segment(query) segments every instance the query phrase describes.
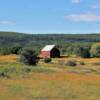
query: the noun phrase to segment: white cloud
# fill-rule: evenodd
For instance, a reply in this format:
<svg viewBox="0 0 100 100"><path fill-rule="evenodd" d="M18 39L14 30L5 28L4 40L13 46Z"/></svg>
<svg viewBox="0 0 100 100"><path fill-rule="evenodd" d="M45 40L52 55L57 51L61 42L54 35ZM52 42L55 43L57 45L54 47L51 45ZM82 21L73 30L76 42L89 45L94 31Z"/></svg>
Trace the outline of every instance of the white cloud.
<svg viewBox="0 0 100 100"><path fill-rule="evenodd" d="M80 0L72 0L72 3L80 3Z"/></svg>
<svg viewBox="0 0 100 100"><path fill-rule="evenodd" d="M17 23L15 21L9 20L0 20L0 24L6 24L15 25Z"/></svg>
<svg viewBox="0 0 100 100"><path fill-rule="evenodd" d="M85 14L73 14L65 16L66 19L73 21L78 21L91 22L100 21L100 15L95 14L91 14L87 13Z"/></svg>
<svg viewBox="0 0 100 100"><path fill-rule="evenodd" d="M100 8L100 5L96 4L94 4L90 6L93 10L94 9Z"/></svg>

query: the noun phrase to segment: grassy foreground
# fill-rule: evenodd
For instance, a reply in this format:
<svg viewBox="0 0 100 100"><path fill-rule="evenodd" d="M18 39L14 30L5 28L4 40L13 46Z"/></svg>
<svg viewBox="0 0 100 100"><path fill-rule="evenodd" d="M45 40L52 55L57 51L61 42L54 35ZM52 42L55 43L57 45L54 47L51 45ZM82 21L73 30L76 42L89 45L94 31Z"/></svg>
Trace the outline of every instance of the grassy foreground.
<svg viewBox="0 0 100 100"><path fill-rule="evenodd" d="M63 63L66 63L67 59L68 60L73 58L65 58L57 59L53 59L53 62L50 64L46 64L41 61L39 62L38 66L35 67L31 66L30 67L19 63L18 61L18 57L14 55L9 55L11 56L1 56L0 59L0 73L3 73L3 72L7 74L4 76L1 74L0 79L0 100L100 100L100 67L99 63L100 59L95 59L97 58L92 59L88 59L74 58L73 59L77 60L78 64L80 61L84 61L86 65L82 66L78 65L77 67L71 67L65 66L65 64L63 64L59 61L63 61Z"/></svg>

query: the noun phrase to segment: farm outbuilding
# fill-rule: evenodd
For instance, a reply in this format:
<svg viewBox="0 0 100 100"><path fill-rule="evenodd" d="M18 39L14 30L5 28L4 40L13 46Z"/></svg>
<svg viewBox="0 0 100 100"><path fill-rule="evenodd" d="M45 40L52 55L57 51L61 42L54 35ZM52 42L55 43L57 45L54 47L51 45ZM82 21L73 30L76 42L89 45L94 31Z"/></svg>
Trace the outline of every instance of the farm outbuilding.
<svg viewBox="0 0 100 100"><path fill-rule="evenodd" d="M46 45L41 51L41 56L44 58L56 58L60 57L60 50L55 46L57 45Z"/></svg>

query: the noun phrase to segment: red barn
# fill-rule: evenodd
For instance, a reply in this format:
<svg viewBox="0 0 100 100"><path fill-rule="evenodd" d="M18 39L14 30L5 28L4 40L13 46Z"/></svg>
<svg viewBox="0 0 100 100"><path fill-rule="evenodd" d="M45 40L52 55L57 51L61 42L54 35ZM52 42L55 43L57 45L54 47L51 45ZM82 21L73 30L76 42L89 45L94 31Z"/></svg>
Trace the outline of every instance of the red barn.
<svg viewBox="0 0 100 100"><path fill-rule="evenodd" d="M47 57L51 58L55 58L60 57L60 52L58 48L54 45L48 45L44 47L41 51L41 56L44 58L49 58Z"/></svg>

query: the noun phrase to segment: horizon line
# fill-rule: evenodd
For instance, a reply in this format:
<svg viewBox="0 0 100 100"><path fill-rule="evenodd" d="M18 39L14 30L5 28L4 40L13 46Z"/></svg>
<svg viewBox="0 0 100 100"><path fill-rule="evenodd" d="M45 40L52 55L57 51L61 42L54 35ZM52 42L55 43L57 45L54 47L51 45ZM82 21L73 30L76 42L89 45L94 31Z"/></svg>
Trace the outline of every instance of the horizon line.
<svg viewBox="0 0 100 100"><path fill-rule="evenodd" d="M9 32L13 33L26 34L31 34L29 35L38 34L59 34L57 35L62 34L74 34L72 35L77 34L100 34L99 32L86 32L88 33L84 32L86 33L80 33L82 32L78 33L80 32L76 33L78 32L73 33L69 32L71 33L67 32L66 33L64 32L43 32L45 33L41 32L42 33L38 32L33 32L35 33L29 32L25 32L13 31L0 31L1 32L6 32L11 33Z"/></svg>

